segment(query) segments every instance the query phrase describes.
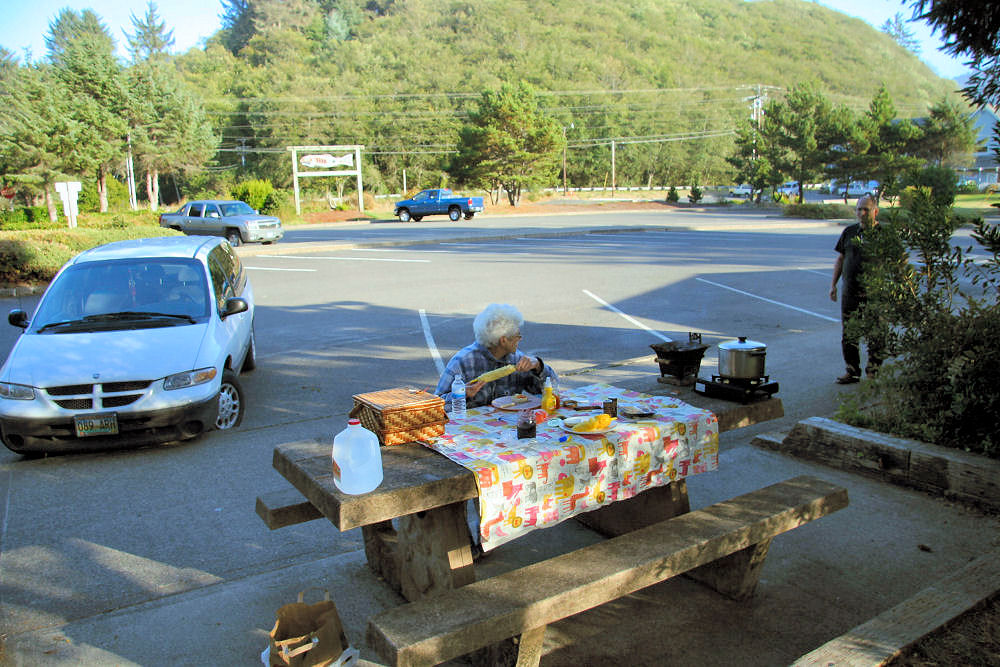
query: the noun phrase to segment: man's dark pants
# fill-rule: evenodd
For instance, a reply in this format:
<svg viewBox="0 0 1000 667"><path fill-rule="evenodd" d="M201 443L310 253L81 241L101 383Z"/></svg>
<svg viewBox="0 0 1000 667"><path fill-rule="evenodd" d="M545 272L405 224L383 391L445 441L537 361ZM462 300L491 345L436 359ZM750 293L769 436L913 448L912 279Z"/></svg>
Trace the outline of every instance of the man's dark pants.
<svg viewBox="0 0 1000 667"><path fill-rule="evenodd" d="M842 321L842 352L847 371L851 376L861 377L861 365L859 343L859 337L849 337L847 332L849 320L859 309L863 304L863 300L855 295L850 295L845 293L841 301ZM884 345L876 341L868 340L868 355L867 372L871 376L882 363L884 358Z"/></svg>

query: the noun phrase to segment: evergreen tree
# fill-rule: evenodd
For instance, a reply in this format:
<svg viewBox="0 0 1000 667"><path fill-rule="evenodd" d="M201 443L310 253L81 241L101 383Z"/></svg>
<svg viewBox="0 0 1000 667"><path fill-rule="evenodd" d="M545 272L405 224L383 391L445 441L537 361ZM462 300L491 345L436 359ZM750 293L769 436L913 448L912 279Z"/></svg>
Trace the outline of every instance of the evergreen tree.
<svg viewBox="0 0 1000 667"><path fill-rule="evenodd" d="M559 123L539 108L538 99L532 87L522 82L516 86L506 83L497 91L485 91L481 96L478 107L469 117L469 123L462 128L459 152L452 166L452 172L492 192L506 191L510 205L516 206L524 187L547 185L553 182L557 174L565 141Z"/></svg>
<svg viewBox="0 0 1000 667"><path fill-rule="evenodd" d="M131 20L134 30L133 34L125 33L131 60L134 63L163 57L168 55L175 42L173 35L173 30L167 30L166 25L159 17L156 4L152 0L148 1L146 15L141 20L132 13Z"/></svg>
<svg viewBox="0 0 1000 667"><path fill-rule="evenodd" d="M847 107L837 107L830 115L830 132L826 148L826 173L843 186L843 195L845 206L847 203L850 183L864 176L867 165L867 154L871 145L866 118L859 115Z"/></svg>
<svg viewBox="0 0 1000 667"><path fill-rule="evenodd" d="M47 64L37 64L20 68L4 81L4 88L9 94L4 105L0 105L0 169L7 181L17 184L18 188L31 194L43 196L52 222L56 222L57 216L53 193L54 182L73 173L79 173L86 165L74 160L82 155L76 149L78 144L85 139L82 126L72 118L70 96L64 85Z"/></svg>
<svg viewBox="0 0 1000 667"><path fill-rule="evenodd" d="M922 135L915 143L915 155L935 165L946 166L966 166L971 164L976 147L976 133L972 117L956 103L946 98L942 98L931 106L928 117L922 127Z"/></svg>
<svg viewBox="0 0 1000 667"><path fill-rule="evenodd" d="M798 202L803 203L803 184L817 179L823 172L829 144L831 107L827 99L810 83L794 87L783 102L771 102L765 110L764 133L769 143L775 147L772 158L775 166L780 172L797 180L799 185Z"/></svg>
<svg viewBox="0 0 1000 667"><path fill-rule="evenodd" d="M127 108L130 103L123 82L122 69L114 55L114 42L107 30L94 13L87 9L81 14L64 8L50 26L46 39L54 73L65 85L73 101L72 112L74 120L81 125L82 140L73 148L83 171L96 171L101 212L107 211L108 205L106 180L109 171L121 163L124 153L127 129L125 119Z"/></svg>
<svg viewBox="0 0 1000 667"><path fill-rule="evenodd" d="M919 40L914 37L912 32L906 25L901 13L897 12L892 19L887 19L879 30L889 35L899 44L914 54L919 56L920 50Z"/></svg>
<svg viewBox="0 0 1000 667"><path fill-rule="evenodd" d="M898 178L904 173L920 165L921 160L913 155L922 133L919 127L907 119L898 119L896 109L884 83L872 100L866 115L866 120L870 145L865 166L865 177L880 182L875 194L880 199L884 194L895 195Z"/></svg>

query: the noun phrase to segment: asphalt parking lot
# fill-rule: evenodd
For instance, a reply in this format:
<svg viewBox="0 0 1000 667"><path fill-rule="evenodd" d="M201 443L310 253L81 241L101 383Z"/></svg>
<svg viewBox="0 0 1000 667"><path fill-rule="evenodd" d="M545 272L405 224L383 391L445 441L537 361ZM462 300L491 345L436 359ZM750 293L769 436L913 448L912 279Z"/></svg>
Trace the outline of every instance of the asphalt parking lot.
<svg viewBox="0 0 1000 667"><path fill-rule="evenodd" d="M276 608L309 586L329 590L362 657L376 659L363 642L366 618L400 600L366 568L359 537L318 521L269 532L253 512L254 497L286 483L270 467L270 452L278 442L339 431L352 394L375 385L426 385L436 380L435 348L444 360L470 337L470 318L489 299L516 302L528 318L525 346L552 361L570 383L656 384L658 372L647 347L661 336L701 330L716 342L744 333L768 343L768 371L781 382L785 418L723 435L720 471L689 480L692 506L703 506L795 475L812 474L849 488L851 507L775 540L758 595L747 604L726 601L689 580L674 580L552 626L542 664L784 664L900 601L998 543L998 518L950 502L751 447L755 433L788 426L801 418L833 415L841 389L831 382L840 371L837 307L825 300L838 224L719 212L493 219L464 223L363 223L291 229L281 244L240 248L258 294L261 367L245 380L254 409L237 433L217 433L183 446L35 460L0 454L0 568L2 664L242 665L258 663ZM478 566L484 576L596 538L584 528L569 522L496 550Z"/></svg>

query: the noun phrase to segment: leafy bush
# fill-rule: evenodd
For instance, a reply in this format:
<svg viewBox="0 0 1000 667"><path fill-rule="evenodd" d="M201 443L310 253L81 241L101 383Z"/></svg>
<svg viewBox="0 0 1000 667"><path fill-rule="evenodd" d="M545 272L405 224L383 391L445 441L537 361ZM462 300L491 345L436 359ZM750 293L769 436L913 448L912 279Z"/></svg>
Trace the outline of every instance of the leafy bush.
<svg viewBox="0 0 1000 667"><path fill-rule="evenodd" d="M907 175L903 182L905 189L900 193L901 203L904 208L908 208L908 197L912 196L913 188L929 188L934 202L944 207L953 206L958 189L955 172L951 169L946 167L929 166Z"/></svg>
<svg viewBox="0 0 1000 667"><path fill-rule="evenodd" d="M970 180L964 182L957 186L957 194L973 194L971 195L979 194L980 190L978 184L974 181Z"/></svg>
<svg viewBox="0 0 1000 667"><path fill-rule="evenodd" d="M78 209L82 212L98 212L101 208L97 188L97 180L93 179L84 183L78 197ZM126 207L129 202L128 186L109 175L106 180L108 191L108 202L109 208L119 208Z"/></svg>
<svg viewBox="0 0 1000 667"><path fill-rule="evenodd" d="M259 180L244 181L235 185L230 192L230 196L234 199L241 200L249 204L251 208L263 212L267 212L266 206L269 202L274 203L270 198L274 192L274 188L269 180Z"/></svg>
<svg viewBox="0 0 1000 667"><path fill-rule="evenodd" d="M0 211L0 229L11 230L39 229L66 226L66 219L60 216L56 223L50 222L47 207L43 206L31 207Z"/></svg>
<svg viewBox="0 0 1000 667"><path fill-rule="evenodd" d="M839 204L788 204L782 208L782 215L786 217L814 219L841 219L854 217L854 210L852 207Z"/></svg>
<svg viewBox="0 0 1000 667"><path fill-rule="evenodd" d="M679 202L679 195L677 190L675 186L671 185L668 191L667 198L667 202L674 203Z"/></svg>
<svg viewBox="0 0 1000 667"><path fill-rule="evenodd" d="M1000 236L999 226L986 225L980 218L974 238L992 252L992 258L981 265L949 242L957 224L949 206L945 206L928 186L910 190L907 209L886 215L886 219L865 236L863 251L868 260L863 278L869 301L847 327L869 339L885 339L890 360L872 381L863 383L853 398L842 403L837 416L851 424L1000 458L1000 435L991 416L1000 413L1000 391L995 380L1000 374ZM908 260L911 255L918 260L912 264Z"/></svg>
<svg viewBox="0 0 1000 667"><path fill-rule="evenodd" d="M15 231L0 231L0 283L45 282L50 280L64 263L82 251L112 241L171 235L177 232L158 227L147 212L143 212L81 217L78 228L68 229L63 221L56 227Z"/></svg>
<svg viewBox="0 0 1000 667"><path fill-rule="evenodd" d="M701 201L703 196L703 192L697 184L693 184L689 192L688 199L690 203L695 204Z"/></svg>

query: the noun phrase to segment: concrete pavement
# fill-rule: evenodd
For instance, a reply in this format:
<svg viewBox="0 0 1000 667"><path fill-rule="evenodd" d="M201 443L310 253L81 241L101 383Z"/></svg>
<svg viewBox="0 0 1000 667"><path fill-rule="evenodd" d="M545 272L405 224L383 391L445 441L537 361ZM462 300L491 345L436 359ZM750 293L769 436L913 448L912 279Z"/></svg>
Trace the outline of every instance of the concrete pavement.
<svg viewBox="0 0 1000 667"><path fill-rule="evenodd" d="M837 351L840 333L832 333L805 342L795 358L769 355L767 371L780 382L785 418L721 435L720 470L691 478L688 483L692 507L697 508L801 474L811 474L849 488L850 507L775 539L755 598L736 604L685 578L673 580L551 626L546 637L543 665L619 664L642 665L783 665L889 608L1000 543L1000 519L948 501L753 447L749 442L758 432L786 429L802 418L833 415L843 388L813 374L809 359ZM258 665L276 609L308 586L329 591L338 606L349 638L366 660L378 661L364 642L366 618L402 601L368 570L356 531L341 534L324 520L309 525L330 535L330 556L294 563L275 562L270 570L252 572L189 591L44 628L3 628L2 665ZM476 563L477 576L489 576L601 538L571 520L498 548ZM652 355L606 367L587 369L564 378L568 387L600 381L633 388L663 390ZM514 231L507 220L491 233L566 233L538 226ZM580 219L575 230L609 231ZM767 224L767 218L746 219L748 225ZM285 242L259 250L285 251ZM715 361L710 349L702 373ZM831 223L794 221L813 226Z"/></svg>

